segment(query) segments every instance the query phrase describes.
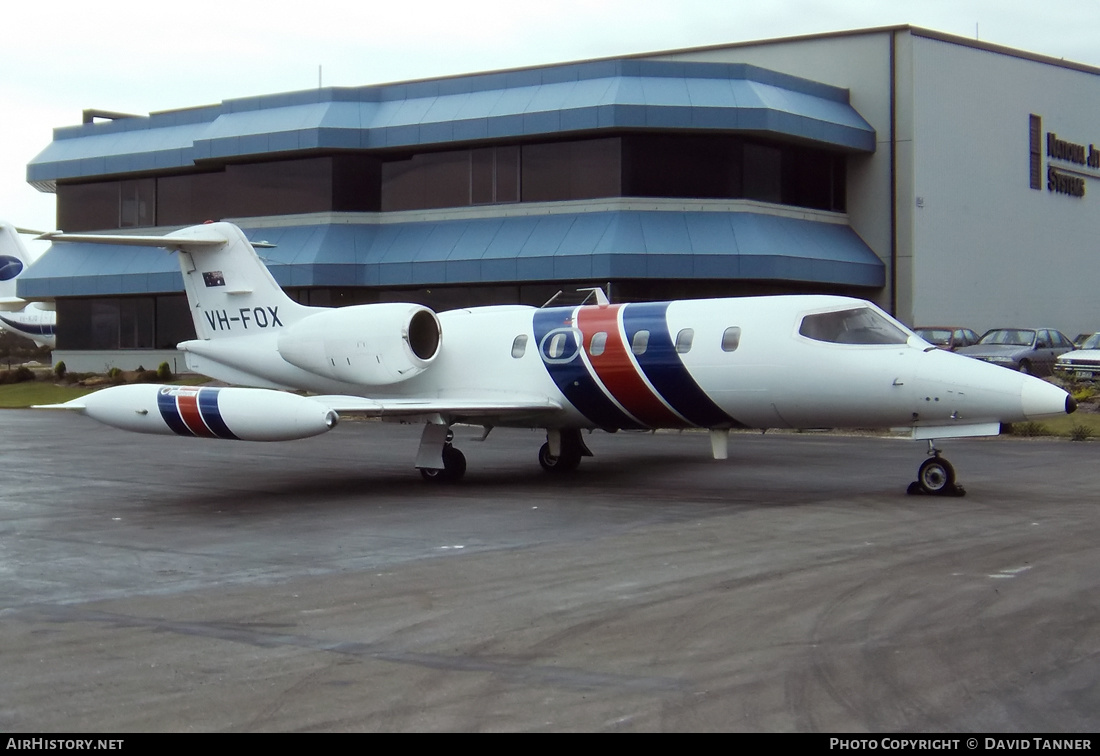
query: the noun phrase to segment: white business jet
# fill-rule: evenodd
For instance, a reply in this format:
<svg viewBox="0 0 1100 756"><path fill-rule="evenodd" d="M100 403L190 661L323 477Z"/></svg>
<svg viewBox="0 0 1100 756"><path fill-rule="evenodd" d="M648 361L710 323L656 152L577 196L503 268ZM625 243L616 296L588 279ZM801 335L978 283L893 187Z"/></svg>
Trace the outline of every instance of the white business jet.
<svg viewBox="0 0 1100 756"><path fill-rule="evenodd" d="M929 453L910 492L960 495L953 469L934 446L934 439L998 434L1000 425L1073 412L1076 404L1066 392L1040 379L934 348L868 301L838 296L794 295L610 305L601 294L595 304L568 307L486 306L437 313L419 304L379 303L330 309L299 305L280 289L239 227L224 222L191 227L160 237L53 233L48 239L164 247L177 252L198 338L179 344L190 370L251 389L138 385L112 387L62 405L115 427L138 432L247 440L300 439L330 430L344 411L425 424L415 464L427 480L454 481L464 476L466 459L451 443L452 424L544 428L548 439L537 455L543 468L554 473L572 470L590 453L581 436L584 430L708 428L714 458L725 458L730 428L894 428L928 442ZM278 389L311 392L306 397Z"/></svg>
<svg viewBox="0 0 1100 756"><path fill-rule="evenodd" d="M32 340L39 346L55 347L56 313L50 304L26 301L16 296L16 279L33 260L19 236L20 233L38 233L17 228L9 223L0 220L0 330L8 331Z"/></svg>

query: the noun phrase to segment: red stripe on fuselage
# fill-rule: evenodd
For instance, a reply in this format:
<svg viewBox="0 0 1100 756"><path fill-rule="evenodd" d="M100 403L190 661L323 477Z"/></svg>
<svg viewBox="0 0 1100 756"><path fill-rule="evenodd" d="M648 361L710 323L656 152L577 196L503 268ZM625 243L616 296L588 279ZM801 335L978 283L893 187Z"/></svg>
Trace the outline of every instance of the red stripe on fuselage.
<svg viewBox="0 0 1100 756"><path fill-rule="evenodd" d="M186 425L196 436L214 438L215 434L209 429L202 418L198 403L198 392L192 392L178 394L176 399L180 417Z"/></svg>
<svg viewBox="0 0 1100 756"><path fill-rule="evenodd" d="M579 308L576 320L577 326L583 335L585 351L597 377L614 399L631 415L648 427L655 428L678 427L688 425L661 401L640 374L632 358L619 326L618 313L622 305L598 305ZM603 352L596 357L591 354L592 337L599 332L607 333L607 337Z"/></svg>

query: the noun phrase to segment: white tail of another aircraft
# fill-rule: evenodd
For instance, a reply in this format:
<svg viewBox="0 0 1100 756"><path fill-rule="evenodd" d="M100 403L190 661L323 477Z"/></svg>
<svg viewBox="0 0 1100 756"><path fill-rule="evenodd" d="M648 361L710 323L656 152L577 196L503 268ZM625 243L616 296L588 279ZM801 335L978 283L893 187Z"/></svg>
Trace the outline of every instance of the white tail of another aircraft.
<svg viewBox="0 0 1100 756"><path fill-rule="evenodd" d="M9 223L0 220L0 303L8 301L18 301L16 295L16 279L31 262L25 246L19 237L17 229Z"/></svg>
<svg viewBox="0 0 1100 756"><path fill-rule="evenodd" d="M16 228L9 223L0 220L0 330L5 330L32 340L40 346L53 347L55 342L56 315L51 305L34 302L29 303L17 296L16 291L17 279L34 260L19 236L20 233L37 233Z"/></svg>

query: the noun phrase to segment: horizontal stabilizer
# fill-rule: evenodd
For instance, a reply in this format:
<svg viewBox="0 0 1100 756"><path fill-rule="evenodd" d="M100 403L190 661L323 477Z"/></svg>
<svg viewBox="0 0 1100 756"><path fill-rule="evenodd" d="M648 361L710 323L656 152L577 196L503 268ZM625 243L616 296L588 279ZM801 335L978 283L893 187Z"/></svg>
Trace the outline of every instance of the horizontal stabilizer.
<svg viewBox="0 0 1100 756"><path fill-rule="evenodd" d="M87 234L75 234L59 232L51 232L38 237L40 240L52 242L72 242L105 244L129 246L158 247L169 249L177 249L185 247L210 247L225 244L228 240L225 236L212 229L208 232L183 237L165 236Z"/></svg>

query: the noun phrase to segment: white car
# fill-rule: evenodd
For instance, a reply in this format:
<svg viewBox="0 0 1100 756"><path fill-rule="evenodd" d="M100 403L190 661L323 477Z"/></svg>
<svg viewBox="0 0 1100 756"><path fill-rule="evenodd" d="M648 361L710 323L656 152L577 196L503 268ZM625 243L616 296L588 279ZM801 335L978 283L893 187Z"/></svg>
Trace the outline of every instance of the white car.
<svg viewBox="0 0 1100 756"><path fill-rule="evenodd" d="M1056 375L1068 380L1078 380L1093 381L1100 380L1100 332L1093 334L1082 343L1081 348L1061 355L1056 358L1053 368Z"/></svg>

